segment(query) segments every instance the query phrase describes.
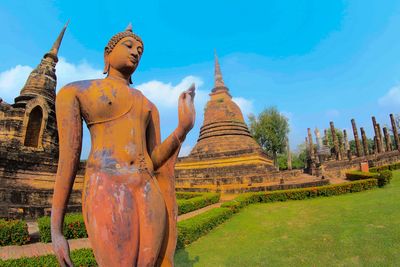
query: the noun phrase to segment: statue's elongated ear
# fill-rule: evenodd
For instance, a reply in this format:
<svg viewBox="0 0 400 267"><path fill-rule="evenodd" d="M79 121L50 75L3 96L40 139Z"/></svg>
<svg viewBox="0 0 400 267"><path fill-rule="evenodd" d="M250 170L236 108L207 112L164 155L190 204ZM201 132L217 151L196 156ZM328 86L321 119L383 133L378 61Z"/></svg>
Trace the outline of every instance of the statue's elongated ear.
<svg viewBox="0 0 400 267"><path fill-rule="evenodd" d="M103 74L107 74L109 71L110 66L109 61L109 56L110 55L106 54L104 56L104 62L105 66L104 64Z"/></svg>

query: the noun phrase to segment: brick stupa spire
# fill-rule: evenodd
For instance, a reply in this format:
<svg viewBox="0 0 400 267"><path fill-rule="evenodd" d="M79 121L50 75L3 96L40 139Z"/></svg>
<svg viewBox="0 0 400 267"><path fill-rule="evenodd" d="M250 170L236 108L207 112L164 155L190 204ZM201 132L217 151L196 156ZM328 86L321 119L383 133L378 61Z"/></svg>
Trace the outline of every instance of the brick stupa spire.
<svg viewBox="0 0 400 267"><path fill-rule="evenodd" d="M58 52L66 29L68 24L68 21L64 26L60 33L58 37L55 41L49 52L45 53L40 63L30 74L24 86L21 91L19 96L15 99L14 107L23 107L29 100L38 96L42 97L48 101L50 105L54 105L55 102L56 88L57 83L56 70L55 68L58 61Z"/></svg>
<svg viewBox="0 0 400 267"><path fill-rule="evenodd" d="M177 178L186 178L187 175L194 178L198 177L215 176L222 170L223 177L224 181L235 178L241 170L247 170L239 176L255 175L260 168L264 170L268 168L272 167L272 161L266 156L257 142L253 139L245 122L241 111L238 105L233 101L228 89L224 83L217 55L215 53L215 82L210 94L210 99L207 103L205 108L203 125L200 130L198 141L188 157L183 158L176 164Z"/></svg>

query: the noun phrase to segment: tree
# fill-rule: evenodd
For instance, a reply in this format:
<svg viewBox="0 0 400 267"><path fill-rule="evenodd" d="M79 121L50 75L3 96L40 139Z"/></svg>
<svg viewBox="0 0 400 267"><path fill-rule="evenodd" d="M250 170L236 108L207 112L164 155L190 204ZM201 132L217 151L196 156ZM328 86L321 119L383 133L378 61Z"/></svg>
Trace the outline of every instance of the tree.
<svg viewBox="0 0 400 267"><path fill-rule="evenodd" d="M277 161L277 157L278 153L284 153L286 149L286 142L287 136L289 132L289 128L288 119L278 111L276 107L270 107L263 110L256 118L252 113L249 117L250 125L250 131L253 137L260 145L265 152L273 158L275 167L279 168Z"/></svg>
<svg viewBox="0 0 400 267"><path fill-rule="evenodd" d="M343 144L342 145L344 144L343 139L343 132L340 130L336 128L335 127L336 138L339 146L339 144ZM327 134L328 144L327 144L329 148L334 148L334 143L332 137L332 133L330 129L328 129ZM341 149L344 149L342 146Z"/></svg>

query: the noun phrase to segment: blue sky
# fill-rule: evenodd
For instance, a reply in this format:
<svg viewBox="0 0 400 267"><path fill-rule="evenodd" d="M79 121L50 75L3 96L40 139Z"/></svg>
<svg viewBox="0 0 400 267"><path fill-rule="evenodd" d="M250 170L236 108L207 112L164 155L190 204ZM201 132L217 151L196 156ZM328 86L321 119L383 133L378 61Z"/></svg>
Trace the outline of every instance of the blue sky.
<svg viewBox="0 0 400 267"><path fill-rule="evenodd" d="M225 82L246 116L250 112L258 114L263 108L274 105L289 118L291 128L290 139L292 148L303 142L307 127L329 128L329 121L334 121L337 128L351 129L350 119L355 118L359 127L364 127L368 135L372 137L371 116L375 115L380 125L389 124L389 113L400 113L400 1L320 1L316 0L244 1L157 1L119 1L118 5L103 1L6 1L0 2L0 31L2 38L0 45L0 96L10 103L17 96L30 70L38 64L42 56L50 47L65 22L70 18L70 24L65 35L59 55L62 59L56 68L60 86L75 80L102 77L103 59L103 48L112 35L124 29L128 23L132 22L134 30L144 41L144 53L139 67L133 77L134 85L145 92L157 105L161 114L162 133L165 138L177 124L176 98L193 80L198 86L196 105L198 115L196 125L188 137L183 149L186 153L195 144L203 118L203 108L213 84L213 52L217 50ZM90 145L86 131L82 157L87 157Z"/></svg>

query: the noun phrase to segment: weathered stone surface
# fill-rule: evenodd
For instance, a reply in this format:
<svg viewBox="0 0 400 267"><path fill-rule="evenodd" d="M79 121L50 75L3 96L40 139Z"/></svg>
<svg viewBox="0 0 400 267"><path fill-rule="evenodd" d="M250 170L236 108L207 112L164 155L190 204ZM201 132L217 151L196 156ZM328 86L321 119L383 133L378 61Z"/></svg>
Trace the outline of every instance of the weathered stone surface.
<svg viewBox="0 0 400 267"><path fill-rule="evenodd" d="M395 151L385 152L386 153L372 154L367 156L361 157L352 158L351 160L347 161L329 161L324 163L324 173L325 177L330 178L339 178L337 177L345 178L345 172L349 170L359 170L360 162L368 161L369 167L375 167L389 164L394 163L400 161L400 151L396 150Z"/></svg>
<svg viewBox="0 0 400 267"><path fill-rule="evenodd" d="M392 128L394 139L395 148L399 150L400 150L400 144L398 132L397 127L393 114L390 114L390 117Z"/></svg>
<svg viewBox="0 0 400 267"><path fill-rule="evenodd" d="M362 138L362 142L363 146L364 156L368 156L370 154L369 151L368 142L365 131L363 127L361 127L360 130Z"/></svg>
<svg viewBox="0 0 400 267"><path fill-rule="evenodd" d="M384 138L385 146L386 151L392 151L392 147L391 140L389 133L386 127L383 127Z"/></svg>
<svg viewBox="0 0 400 267"><path fill-rule="evenodd" d="M58 58L57 54L65 31L64 27L50 51L46 53L40 63L30 74L19 96L15 97L15 102L11 104L0 101L0 183L2 187L1 192L8 190L1 201L1 217L24 217L28 218L44 214L44 209L50 208L49 202L41 203L41 198L50 199L56 173L59 149L57 127L55 112L55 92L57 79L55 69ZM73 188L78 189L82 188L83 180L82 173L82 166ZM16 209L20 212L15 213Z"/></svg>
<svg viewBox="0 0 400 267"><path fill-rule="evenodd" d="M382 144L381 139L380 129L379 129L374 116L370 117L372 118L373 126L375 134L375 144L376 146L375 153L379 153L383 152Z"/></svg>
<svg viewBox="0 0 400 267"><path fill-rule="evenodd" d="M356 124L355 119L351 119L351 121L353 132L356 148L356 155L357 157L361 157L362 156L361 149L360 141L358 135L357 127Z"/></svg>
<svg viewBox="0 0 400 267"><path fill-rule="evenodd" d="M341 160L341 155L339 147L339 143L338 142L334 125L334 124L331 120L330 124L330 128L332 137L332 139L334 146L334 153L337 160Z"/></svg>

